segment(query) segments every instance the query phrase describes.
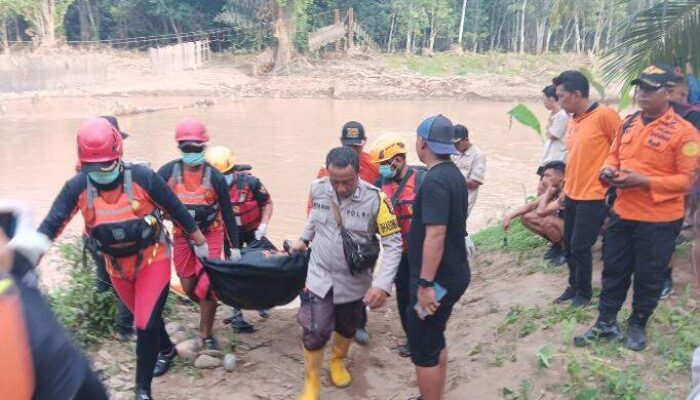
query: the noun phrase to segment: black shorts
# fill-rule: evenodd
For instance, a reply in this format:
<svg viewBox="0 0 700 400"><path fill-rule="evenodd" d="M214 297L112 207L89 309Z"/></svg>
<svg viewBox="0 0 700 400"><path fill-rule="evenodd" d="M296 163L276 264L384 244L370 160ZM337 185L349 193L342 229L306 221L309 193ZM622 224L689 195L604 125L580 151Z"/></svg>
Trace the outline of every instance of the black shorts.
<svg viewBox="0 0 700 400"><path fill-rule="evenodd" d="M447 293L444 298L440 301L440 305L436 313L431 316L427 316L424 320L420 319L414 308L417 301L417 282L412 280L411 289L411 298L406 312L407 326L408 332L407 332L412 362L419 367L434 367L438 365L440 354L446 346L444 333L453 308L467 289L468 283L461 285L442 285L447 289Z"/></svg>

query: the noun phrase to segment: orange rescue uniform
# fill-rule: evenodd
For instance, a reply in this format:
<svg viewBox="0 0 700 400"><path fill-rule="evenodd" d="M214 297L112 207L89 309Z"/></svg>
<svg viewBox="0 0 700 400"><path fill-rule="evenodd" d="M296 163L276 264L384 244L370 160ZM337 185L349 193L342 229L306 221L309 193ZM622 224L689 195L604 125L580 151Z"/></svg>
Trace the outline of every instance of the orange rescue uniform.
<svg viewBox="0 0 700 400"><path fill-rule="evenodd" d="M606 189L599 180L599 172L608 154L615 135L621 124L621 120L616 111L610 108L596 103L587 111L580 115L570 118L567 130L567 146L568 150L564 189L566 196L574 200L604 200Z"/></svg>
<svg viewBox="0 0 700 400"><path fill-rule="evenodd" d="M684 215L684 197L691 186L700 147L698 133L694 126L677 114L672 107L665 114L645 126L643 119L643 114L639 113L632 116L618 134L612 146L610 154L605 163L605 167L619 168L621 175L627 170L649 177L650 189L634 188L618 190L617 199L613 209L622 219L647 222L666 222L681 219Z"/></svg>

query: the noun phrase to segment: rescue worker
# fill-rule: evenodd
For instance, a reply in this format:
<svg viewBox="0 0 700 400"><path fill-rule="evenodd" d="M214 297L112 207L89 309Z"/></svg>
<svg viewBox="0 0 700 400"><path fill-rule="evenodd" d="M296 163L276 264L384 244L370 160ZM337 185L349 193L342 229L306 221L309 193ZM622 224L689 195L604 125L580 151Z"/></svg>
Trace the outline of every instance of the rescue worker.
<svg viewBox="0 0 700 400"><path fill-rule="evenodd" d="M293 246L293 250L306 251L308 243L312 241L306 288L300 296L301 304L298 315L298 320L303 329L303 338L305 365L305 385L300 400L314 400L319 398L320 386L320 370L323 359L324 347L332 336L330 367L331 382L337 387L342 388L350 385L352 378L344 362L356 331L359 326L365 306L375 309L381 306L389 294L401 257L401 231L387 196L377 188L359 178L360 163L357 153L345 147L332 149L327 157L326 166L330 176L312 182L310 193L313 207L300 238ZM381 237L380 241L383 249L381 268L373 279L372 267L363 263L359 269L354 257L345 257L347 240L352 240L355 246L372 247L378 253L377 234Z"/></svg>
<svg viewBox="0 0 700 400"><path fill-rule="evenodd" d="M91 369L88 360L76 347L63 326L59 323L43 297L38 286L39 279L34 270L40 255L50 247L51 242L35 233L31 223L31 215L28 210L17 203L0 200L0 330L2 337L0 344L0 399L53 399L108 400L105 389Z"/></svg>
<svg viewBox="0 0 700 400"><path fill-rule="evenodd" d="M366 136L364 128L361 123L354 121L349 121L341 128L341 142L342 146L351 148L359 155L359 177L367 183L374 184L380 176L378 166L374 163L370 154L364 152L364 147L366 143ZM367 314L365 309L363 312L363 323L356 333L355 341L360 344L368 344L370 337L366 329ZM316 178L320 178L328 176L328 172L326 166L321 166ZM311 210L311 201L308 202L307 212Z"/></svg>
<svg viewBox="0 0 700 400"><path fill-rule="evenodd" d="M634 351L642 351L646 346L646 325L658 302L665 270L675 248L675 243L684 215L684 197L690 188L699 150L698 133L690 123L676 114L669 102L669 88L674 84L672 72L650 65L632 84L637 86L640 111L628 117L617 134L610 153L600 173L601 182L616 188L618 193L605 239L603 254L604 265L598 318L594 326L574 340L579 347L602 338L617 341L625 340L625 346ZM632 308L625 339L618 326L617 315L625 300L633 278Z"/></svg>
<svg viewBox="0 0 700 400"><path fill-rule="evenodd" d="M123 145L119 132L106 119L94 118L86 121L79 127L77 137L78 158L82 162L81 170L65 184L38 230L47 240L54 241L75 213L80 210L85 222L85 229L105 258L111 281L117 293L134 315L137 337L136 399L151 400L151 382L153 377L165 374L176 351L165 330L161 314L167 299L170 276L170 245L160 217L160 210L167 212L192 238L195 252L202 257L209 253L206 240L193 219L168 186L155 172L143 165L130 165L122 161Z"/></svg>
<svg viewBox="0 0 700 400"><path fill-rule="evenodd" d="M232 211L231 200L225 178L217 169L205 160L204 151L209 138L204 124L195 118L186 117L176 125L175 138L182 156L162 166L158 172L193 217L208 242L208 258L221 259L224 246L224 235L228 234L228 241L231 245L231 259L240 259L240 249L238 227ZM188 233L183 227L176 223L174 227L173 238L174 253L173 258L176 272L188 297L200 304L200 337L203 348L218 351L220 347L212 332L217 306L217 300L210 288L210 282L197 255L193 251Z"/></svg>
<svg viewBox="0 0 700 400"><path fill-rule="evenodd" d="M401 230L402 242L402 256L395 279L397 309L399 314L402 327L405 335L407 331L406 316L410 298L409 285L408 247L408 238L413 212L413 206L416 194L426 172L424 168L409 166L406 159L407 149L405 142L399 137L391 135L380 139L373 145L370 153L374 162L379 165L380 177L376 184L384 193L391 203ZM399 356L404 357L410 357L410 351L407 340L399 349Z"/></svg>
<svg viewBox="0 0 700 400"><path fill-rule="evenodd" d="M564 184L565 199L564 224L564 242L569 273L568 286L554 302L560 304L571 300L571 307L584 308L588 306L593 295L592 284L592 247L596 242L608 212L605 200L606 196L606 188L598 181L598 173L609 152L611 144L621 121L616 111L590 99L590 85L587 78L579 71L571 70L562 73L553 80L561 107L573 116L569 119L567 131L567 161Z"/></svg>
<svg viewBox="0 0 700 400"><path fill-rule="evenodd" d="M273 211L273 203L271 197L266 188L258 178L246 171L238 171L234 156L229 148L222 146L215 146L206 150L205 159L224 175L229 191L234 213L239 230L240 239L242 244L248 246L265 238ZM241 310L233 309L232 315L229 319L234 332L249 333L254 331L254 327L244 319ZM259 310L260 317L269 318L269 310Z"/></svg>

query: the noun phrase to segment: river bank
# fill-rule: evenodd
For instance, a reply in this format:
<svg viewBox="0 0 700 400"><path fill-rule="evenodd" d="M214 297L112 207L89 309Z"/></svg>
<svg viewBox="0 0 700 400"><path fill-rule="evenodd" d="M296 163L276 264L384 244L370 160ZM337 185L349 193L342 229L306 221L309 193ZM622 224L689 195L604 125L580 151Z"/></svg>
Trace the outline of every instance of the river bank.
<svg viewBox="0 0 700 400"><path fill-rule="evenodd" d="M75 117L97 112L115 115L128 115L178 108L192 108L210 105L224 99L269 98L412 100L483 100L500 102L539 101L542 87L558 72L583 66L591 68L595 60L567 55L550 55L540 56L505 54L442 54L431 57L360 54L332 59L297 60L292 63L289 74L279 75L260 73L266 62L266 56L217 54L199 70L154 74L147 57L139 52L99 52L101 65L108 65L104 79L96 83L67 85L59 89L17 93L0 93L0 118L22 118L31 115L37 118ZM94 53L77 53L75 57L95 57Z"/></svg>
<svg viewBox="0 0 700 400"><path fill-rule="evenodd" d="M545 244L514 225L507 246L503 247L503 234L499 227L492 226L476 234L477 254L472 261L472 282L467 292L455 309L447 332L450 354L446 400L477 399L682 399L688 393L690 382L689 368L692 349L700 343L700 315L698 311L698 288L692 288L688 244L680 245L674 257L676 293L661 303L649 325L650 344L646 351L639 353L629 351L618 345L604 343L583 349L573 347L572 338L586 329L596 318L595 304L585 311L550 304L565 285L566 269L549 267L541 258ZM296 398L302 384L303 362L295 310L275 309L269 319L260 319L254 311L246 314L259 330L251 335L234 335L222 321L228 311L220 309L214 331L226 351L232 351L238 359L236 370L227 373L223 368L201 369L181 358L167 375L154 381L154 392L159 399L204 399L219 398L288 400ZM413 368L409 361L398 357L395 349L404 341L392 298L380 311L370 313L368 329L373 339L367 347L353 345L349 360L349 368L354 378L353 384L345 390L334 389L324 373L323 397L341 400L360 399L405 399L417 394ZM133 345L108 341L88 350L95 366L100 369L115 399L130 399L134 369ZM171 301L172 306L168 321L184 326L191 337L196 331L199 317L193 306ZM594 279L595 293L599 292L601 262L595 261ZM597 245L593 259L600 260L600 250ZM630 313L624 310L620 317L621 324Z"/></svg>

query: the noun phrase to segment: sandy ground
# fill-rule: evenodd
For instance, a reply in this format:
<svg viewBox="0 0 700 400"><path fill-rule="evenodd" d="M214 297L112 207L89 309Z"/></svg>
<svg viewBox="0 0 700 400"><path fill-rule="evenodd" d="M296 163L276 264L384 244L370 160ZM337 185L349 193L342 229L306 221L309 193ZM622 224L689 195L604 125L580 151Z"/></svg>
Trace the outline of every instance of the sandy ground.
<svg viewBox="0 0 700 400"><path fill-rule="evenodd" d="M477 256L472 265L473 270L472 283L465 295L455 308L447 333L450 352L446 400L478 399L502 399L507 388L516 392L527 382L529 397L514 397L538 399L572 399L574 394L565 392L565 384L568 380L566 359L555 355L548 370L537 368L536 353L547 344L553 344L556 352L586 355L590 350L575 349L569 341L563 341L561 326L546 327L541 325L525 338L511 330L505 321L511 309L520 306L526 308L538 306L544 311L566 285L566 267L538 272L541 264L539 251L534 257L496 252ZM295 399L303 383L303 362L299 328L295 310L274 310L271 319L261 320L254 311L247 314L259 330L254 334L235 336L235 353L239 358L238 368L229 374L220 368L215 370L198 370L181 361L171 373L154 381L154 394L160 399ZM325 372L323 378L322 398L338 400L361 399L391 400L406 399L417 394L413 368L409 360L398 357L395 349L404 340L392 298L385 308L370 314L369 331L373 339L367 347L353 345L349 359L349 368L354 380L349 388L341 390L333 388ZM92 355L96 363L107 374L116 399L130 399L134 367L134 356L129 346L109 343ZM687 371L661 377L650 368L642 377L649 390L662 388L675 399L684 398L689 382ZM643 353L622 352L618 365L661 365L662 361L653 344ZM687 260L676 260L676 291L681 292L691 277ZM191 308L179 307L177 318L194 332L198 318ZM215 334L224 343L233 339L229 328L221 323L224 312L220 309ZM587 312L588 321L578 324L572 331L576 334L582 333L592 321L596 312L592 309ZM600 263L596 261L594 285L599 286ZM681 298L675 294L669 301L674 306ZM698 304L691 299L691 310ZM612 399L616 396L601 396Z"/></svg>

